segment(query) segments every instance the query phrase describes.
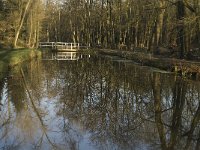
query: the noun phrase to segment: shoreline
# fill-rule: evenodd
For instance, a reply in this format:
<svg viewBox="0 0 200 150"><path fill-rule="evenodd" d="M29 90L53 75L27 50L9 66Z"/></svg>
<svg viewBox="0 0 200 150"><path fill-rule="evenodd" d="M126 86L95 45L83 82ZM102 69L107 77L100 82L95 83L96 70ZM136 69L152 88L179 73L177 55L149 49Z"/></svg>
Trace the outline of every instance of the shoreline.
<svg viewBox="0 0 200 150"><path fill-rule="evenodd" d="M143 53L141 52L125 51L119 50L101 49L96 49L97 53L105 55L117 56L131 60L132 60L142 66L146 66L153 67L163 70L180 74L181 76L192 77L196 77L194 78L200 77L200 62L196 61L191 61L183 59L172 58L162 57L156 55Z"/></svg>

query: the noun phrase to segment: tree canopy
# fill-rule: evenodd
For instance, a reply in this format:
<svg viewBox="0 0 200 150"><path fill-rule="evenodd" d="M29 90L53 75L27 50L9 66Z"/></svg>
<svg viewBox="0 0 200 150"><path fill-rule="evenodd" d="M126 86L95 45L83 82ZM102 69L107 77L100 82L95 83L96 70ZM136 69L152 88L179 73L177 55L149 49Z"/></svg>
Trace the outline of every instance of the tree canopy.
<svg viewBox="0 0 200 150"><path fill-rule="evenodd" d="M144 48L151 50L155 50L155 48L160 46L165 47L175 47L180 57L184 57L190 49L199 48L200 40L200 21L199 17L200 11L200 0L48 0L44 1L40 0L0 0L0 40L1 44L10 45L14 47L21 46L33 47L37 46L38 41L50 41L77 42L86 44L92 47L96 47L133 50L137 47Z"/></svg>

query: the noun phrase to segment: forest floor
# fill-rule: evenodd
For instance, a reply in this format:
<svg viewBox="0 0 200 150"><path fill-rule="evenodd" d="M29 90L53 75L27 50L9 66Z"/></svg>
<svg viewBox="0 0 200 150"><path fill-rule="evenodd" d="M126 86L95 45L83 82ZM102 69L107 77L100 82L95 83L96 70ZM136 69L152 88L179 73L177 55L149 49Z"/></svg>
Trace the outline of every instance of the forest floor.
<svg viewBox="0 0 200 150"><path fill-rule="evenodd" d="M200 61L196 60L192 60L180 59L172 57L157 55L152 54L144 52L134 51L116 50L101 49L97 50L99 54L109 55L122 57L128 59L132 60L140 64L140 65L158 68L166 71L175 72L180 74L183 76L191 76L200 77Z"/></svg>

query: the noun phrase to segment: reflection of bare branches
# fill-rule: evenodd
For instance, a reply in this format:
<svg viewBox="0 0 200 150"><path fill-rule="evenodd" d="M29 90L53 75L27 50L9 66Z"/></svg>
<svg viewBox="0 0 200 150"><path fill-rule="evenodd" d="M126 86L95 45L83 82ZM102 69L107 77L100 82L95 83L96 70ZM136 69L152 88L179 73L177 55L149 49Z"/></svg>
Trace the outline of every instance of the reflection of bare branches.
<svg viewBox="0 0 200 150"><path fill-rule="evenodd" d="M62 134L63 132L63 136L62 136L64 139L66 144L69 144L64 146L68 148L65 149L75 150L79 149L78 146L79 146L78 144L80 137L79 133L77 133L77 130L73 129L72 126L68 120L67 122L65 116L63 116L63 123L61 129ZM65 111L65 108L62 110Z"/></svg>
<svg viewBox="0 0 200 150"><path fill-rule="evenodd" d="M157 128L159 135L161 143L161 145L162 149L166 149L167 147L165 132L165 128L164 128L162 119L162 115L161 110L162 112L161 99L161 89L160 74L156 73L157 74L153 74L153 86L154 102L155 115L155 119L157 127Z"/></svg>
<svg viewBox="0 0 200 150"><path fill-rule="evenodd" d="M1 149L2 149L5 150L3 149L10 150L18 150L19 149L20 150L21 148L21 144L23 143L24 139L18 142L17 142L19 139L19 137L14 137L12 143L10 141L9 145L6 145L6 142L4 146L0 148Z"/></svg>
<svg viewBox="0 0 200 150"><path fill-rule="evenodd" d="M181 122L183 110L184 108L186 97L185 99L187 88L187 84L182 80L177 80L175 83L174 94L173 92L174 105L173 103L174 108L173 113L172 120L171 135L169 144L169 148L172 149L173 149L177 142L180 140L179 137L180 136L179 133L181 126L182 122Z"/></svg>
<svg viewBox="0 0 200 150"><path fill-rule="evenodd" d="M200 103L199 106L196 112L192 121L190 129L185 135L189 136L188 137L187 142L185 148L187 150L189 147L191 143L192 139L193 133L195 129L199 123L200 119Z"/></svg>
<svg viewBox="0 0 200 150"><path fill-rule="evenodd" d="M124 68L122 63L116 71L112 64L105 61L99 65L96 62L95 67L92 63L72 64L66 65L62 72L58 81L63 85L61 99L59 102L66 108L59 111L58 115L68 116L67 118L82 124L84 129L91 131L90 138L93 144L95 142L99 145L103 145L108 143L117 147L130 148L135 141L145 141L144 144L154 143L158 144L160 149L160 135L163 139L165 147L177 148L184 147L185 143L181 145L180 143L185 142L186 138L179 136L189 128L191 117L196 111L196 106L192 107L193 111L188 112L188 106L185 107L184 100L185 97L192 101L196 98L184 94L190 90L194 95L198 92L193 91L194 89L187 90L185 83L175 82L174 94L172 91L174 84L174 78L169 81L160 74L153 75L153 83L151 84L152 74L144 73L144 70L135 69L131 68ZM62 133L67 134L66 141L70 144L70 129L63 127L62 129ZM176 141L170 145L170 138ZM193 135L193 140L196 140L194 134ZM172 124L175 125L174 130ZM50 86L53 90L55 89Z"/></svg>
<svg viewBox="0 0 200 150"><path fill-rule="evenodd" d="M47 139L47 140L54 149L58 149L58 148L50 139L46 132L46 129L42 119L40 115L38 109L37 111L37 107L36 107L33 99L29 90L28 86L26 82L24 73L22 67L21 69L21 73L23 80L25 88L31 101L31 103L36 114L41 124L41 125L43 132L45 135Z"/></svg>
<svg viewBox="0 0 200 150"><path fill-rule="evenodd" d="M42 147L43 138L44 136L44 131L41 137L38 141L39 142L36 142L35 146L34 144L34 149L38 150L39 149Z"/></svg>
<svg viewBox="0 0 200 150"><path fill-rule="evenodd" d="M10 118L6 120L0 127L0 130L2 128L6 125L10 123ZM4 137L6 137L8 133L8 131L4 132L5 133L1 136L0 140L4 139Z"/></svg>
<svg viewBox="0 0 200 150"><path fill-rule="evenodd" d="M2 125L0 125L0 129L4 127L6 125L10 123L10 118L8 118L5 122L4 121Z"/></svg>
<svg viewBox="0 0 200 150"><path fill-rule="evenodd" d="M182 127L182 116L185 104L186 98L187 84L182 80L178 80L175 82L175 86L173 92L173 106L172 123L170 127L169 126L170 132L170 136L168 144L167 141L166 137L167 133L166 134L162 115L162 110L161 99L162 101L161 94L161 88L160 75L156 73L154 73L153 76L153 86L154 102L155 108L154 106L155 112L155 119L161 143L162 150L163 149L174 149L175 145L179 142L180 138L180 133L184 130L180 127ZM197 117L192 121L195 122L195 123L190 126L192 126L188 136L188 142L186 145L186 149L190 148L189 147L189 145L192 139L192 134L194 130L194 127L197 122L198 118Z"/></svg>
<svg viewBox="0 0 200 150"><path fill-rule="evenodd" d="M195 150L199 150L200 148L200 132L199 130L198 137L196 145Z"/></svg>
<svg viewBox="0 0 200 150"><path fill-rule="evenodd" d="M4 118L2 119L7 119L0 125L0 129L2 132L2 137L1 135L0 140L4 139L8 134L9 133L9 129L7 128L7 124L8 126L11 122L11 117L9 112L8 118ZM5 130L3 133L3 129L5 126ZM7 115L3 114L4 117L7 117L5 116ZM8 103L9 105L9 102Z"/></svg>

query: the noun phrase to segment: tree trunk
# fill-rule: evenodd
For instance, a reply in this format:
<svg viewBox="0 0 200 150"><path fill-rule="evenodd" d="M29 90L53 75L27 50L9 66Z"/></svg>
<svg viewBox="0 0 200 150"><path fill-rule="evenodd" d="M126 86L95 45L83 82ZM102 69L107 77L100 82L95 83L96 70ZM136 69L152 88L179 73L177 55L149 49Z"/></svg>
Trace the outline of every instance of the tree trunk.
<svg viewBox="0 0 200 150"><path fill-rule="evenodd" d="M31 10L30 17L30 29L29 33L28 44L27 42L28 47L32 47L31 46L32 33L33 31L32 32L33 29L33 15Z"/></svg>
<svg viewBox="0 0 200 150"><path fill-rule="evenodd" d="M181 1L177 1L177 18L178 22L177 29L177 41L179 53L179 57L182 58L184 57L186 49L185 44L185 35L186 37L185 33L184 18L186 14L185 9L184 0L179 0Z"/></svg>
<svg viewBox="0 0 200 150"><path fill-rule="evenodd" d="M36 36L37 34L36 39L35 47L37 47L38 49L40 35L40 22L38 20L37 25L37 33Z"/></svg>
<svg viewBox="0 0 200 150"><path fill-rule="evenodd" d="M159 9L157 21L157 25L156 28L157 26L156 31L156 46L158 46L162 37L161 38L162 33L163 23L165 11L165 7L164 9L165 5L165 1L163 0L159 0Z"/></svg>
<svg viewBox="0 0 200 150"><path fill-rule="evenodd" d="M194 0L194 2L193 2L195 7L196 13L197 14L195 14L197 18L196 21L196 33L195 37L196 41L194 41L198 44L200 44L200 18L198 17L200 14L200 5L199 7L200 3L199 0Z"/></svg>
<svg viewBox="0 0 200 150"><path fill-rule="evenodd" d="M27 4L26 4L24 12L21 20L20 21L20 22L15 35L13 46L15 49L17 47L17 43L21 29L23 25L25 19L26 13L27 15L28 8L30 4L31 0L28 0Z"/></svg>

